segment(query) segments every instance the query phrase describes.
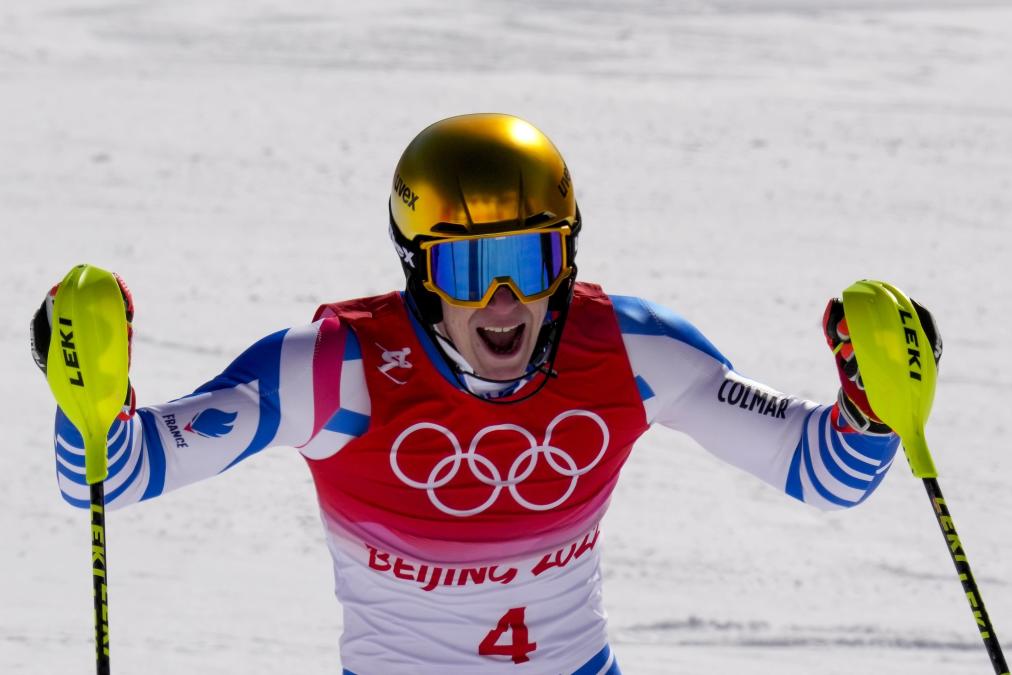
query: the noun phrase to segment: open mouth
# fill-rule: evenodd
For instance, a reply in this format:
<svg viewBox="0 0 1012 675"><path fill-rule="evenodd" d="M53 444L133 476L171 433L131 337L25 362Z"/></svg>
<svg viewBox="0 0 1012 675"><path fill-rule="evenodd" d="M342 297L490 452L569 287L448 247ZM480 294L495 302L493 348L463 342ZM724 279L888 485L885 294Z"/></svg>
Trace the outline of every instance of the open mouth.
<svg viewBox="0 0 1012 675"><path fill-rule="evenodd" d="M519 351L526 324L522 323L514 326L498 327L477 327L477 333L488 350L497 355L508 356L515 354Z"/></svg>

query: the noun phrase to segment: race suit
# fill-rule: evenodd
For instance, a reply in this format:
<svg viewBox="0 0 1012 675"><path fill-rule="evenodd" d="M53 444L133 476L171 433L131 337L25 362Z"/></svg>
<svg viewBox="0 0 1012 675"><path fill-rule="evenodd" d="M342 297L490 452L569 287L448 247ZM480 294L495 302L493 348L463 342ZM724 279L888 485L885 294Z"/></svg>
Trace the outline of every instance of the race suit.
<svg viewBox="0 0 1012 675"><path fill-rule="evenodd" d="M820 510L851 507L866 499L882 480L899 444L895 435L862 435L846 426L836 409L785 395L736 373L726 358L692 325L672 312L636 297L606 296L598 287L580 282L576 288L554 366L557 375L526 400L502 405L465 392L398 292L321 307L314 323L269 334L238 357L223 373L182 399L138 409L132 420L115 423L109 433L108 506L115 509L217 474L270 446L294 446L304 455L313 476L345 621L340 651L345 672L360 675L511 673L618 673L607 639L598 543L600 522L633 443L653 422L687 433L711 453ZM81 436L58 410L56 429L57 470L63 498L77 507L89 506Z"/></svg>

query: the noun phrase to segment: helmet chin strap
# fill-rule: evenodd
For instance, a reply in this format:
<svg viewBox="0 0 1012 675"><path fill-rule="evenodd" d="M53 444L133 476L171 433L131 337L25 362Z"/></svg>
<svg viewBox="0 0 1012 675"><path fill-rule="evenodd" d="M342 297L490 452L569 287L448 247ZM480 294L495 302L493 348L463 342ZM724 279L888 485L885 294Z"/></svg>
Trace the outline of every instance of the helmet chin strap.
<svg viewBox="0 0 1012 675"><path fill-rule="evenodd" d="M434 334L444 352L454 363L462 374L466 374L468 378L491 384L516 384L525 380L536 372L545 372L544 355L545 351L542 347L540 355L535 348L529 361L527 372L514 378L499 379L482 376L478 374L456 346L452 339L450 339L437 325L434 329ZM544 331L548 323L541 327ZM553 371L552 376L558 376Z"/></svg>
<svg viewBox="0 0 1012 675"><path fill-rule="evenodd" d="M413 314L437 348L441 356L460 387L469 394L485 402L504 405L518 403L528 399L540 392L551 378L559 377L554 368L554 364L560 342L561 332L568 314L569 302L558 311L558 316L544 323L541 328L527 372L517 378L499 379L482 377L473 372L467 372L462 369L460 363L447 350L459 355L459 351L449 337L442 335L433 324L426 322L421 316L410 293L407 293L408 304ZM474 392L464 378L472 378L478 381L494 385L520 385L530 378L535 377L541 375L538 384L521 396L506 395L500 398L487 397Z"/></svg>

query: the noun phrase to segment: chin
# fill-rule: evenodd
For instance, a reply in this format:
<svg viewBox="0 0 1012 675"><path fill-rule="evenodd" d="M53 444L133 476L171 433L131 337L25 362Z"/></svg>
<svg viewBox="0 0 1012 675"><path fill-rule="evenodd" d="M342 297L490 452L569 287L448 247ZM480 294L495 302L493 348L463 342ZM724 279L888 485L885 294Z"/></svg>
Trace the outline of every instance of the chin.
<svg viewBox="0 0 1012 675"><path fill-rule="evenodd" d="M509 380L519 378L525 374L527 364L529 360L529 357L518 363L514 363L512 358L509 364L497 363L491 362L494 360L501 360L494 357L489 357L481 360L479 366L481 371L476 374L487 379L500 380Z"/></svg>
<svg viewBox="0 0 1012 675"><path fill-rule="evenodd" d="M478 348L475 361L476 374L487 379L502 380L512 380L524 376L533 353L534 344L532 340L530 344L523 344L516 354L504 355L499 355L491 352L482 346Z"/></svg>

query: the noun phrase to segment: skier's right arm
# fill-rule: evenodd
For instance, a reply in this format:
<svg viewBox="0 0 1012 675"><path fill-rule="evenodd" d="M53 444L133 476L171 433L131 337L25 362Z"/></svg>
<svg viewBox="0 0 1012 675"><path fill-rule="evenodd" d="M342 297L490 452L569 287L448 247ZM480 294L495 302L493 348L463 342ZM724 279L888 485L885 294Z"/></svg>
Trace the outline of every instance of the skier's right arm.
<svg viewBox="0 0 1012 675"><path fill-rule="evenodd" d="M361 368L346 367L345 357L357 355L354 335L332 317L301 327L279 331L260 340L244 352L221 373L188 396L166 403L132 410L127 406L109 430L109 474L105 482L107 504L112 509L154 497L170 490L214 475L271 446L305 446L343 410L342 420L350 413L368 416L368 399L358 384ZM57 408L55 435L56 464L59 489L68 503L83 508L89 506L89 489L84 478L83 439L63 413ZM48 344L46 317L47 306L44 302L32 323L32 352L40 366L44 368Z"/></svg>

